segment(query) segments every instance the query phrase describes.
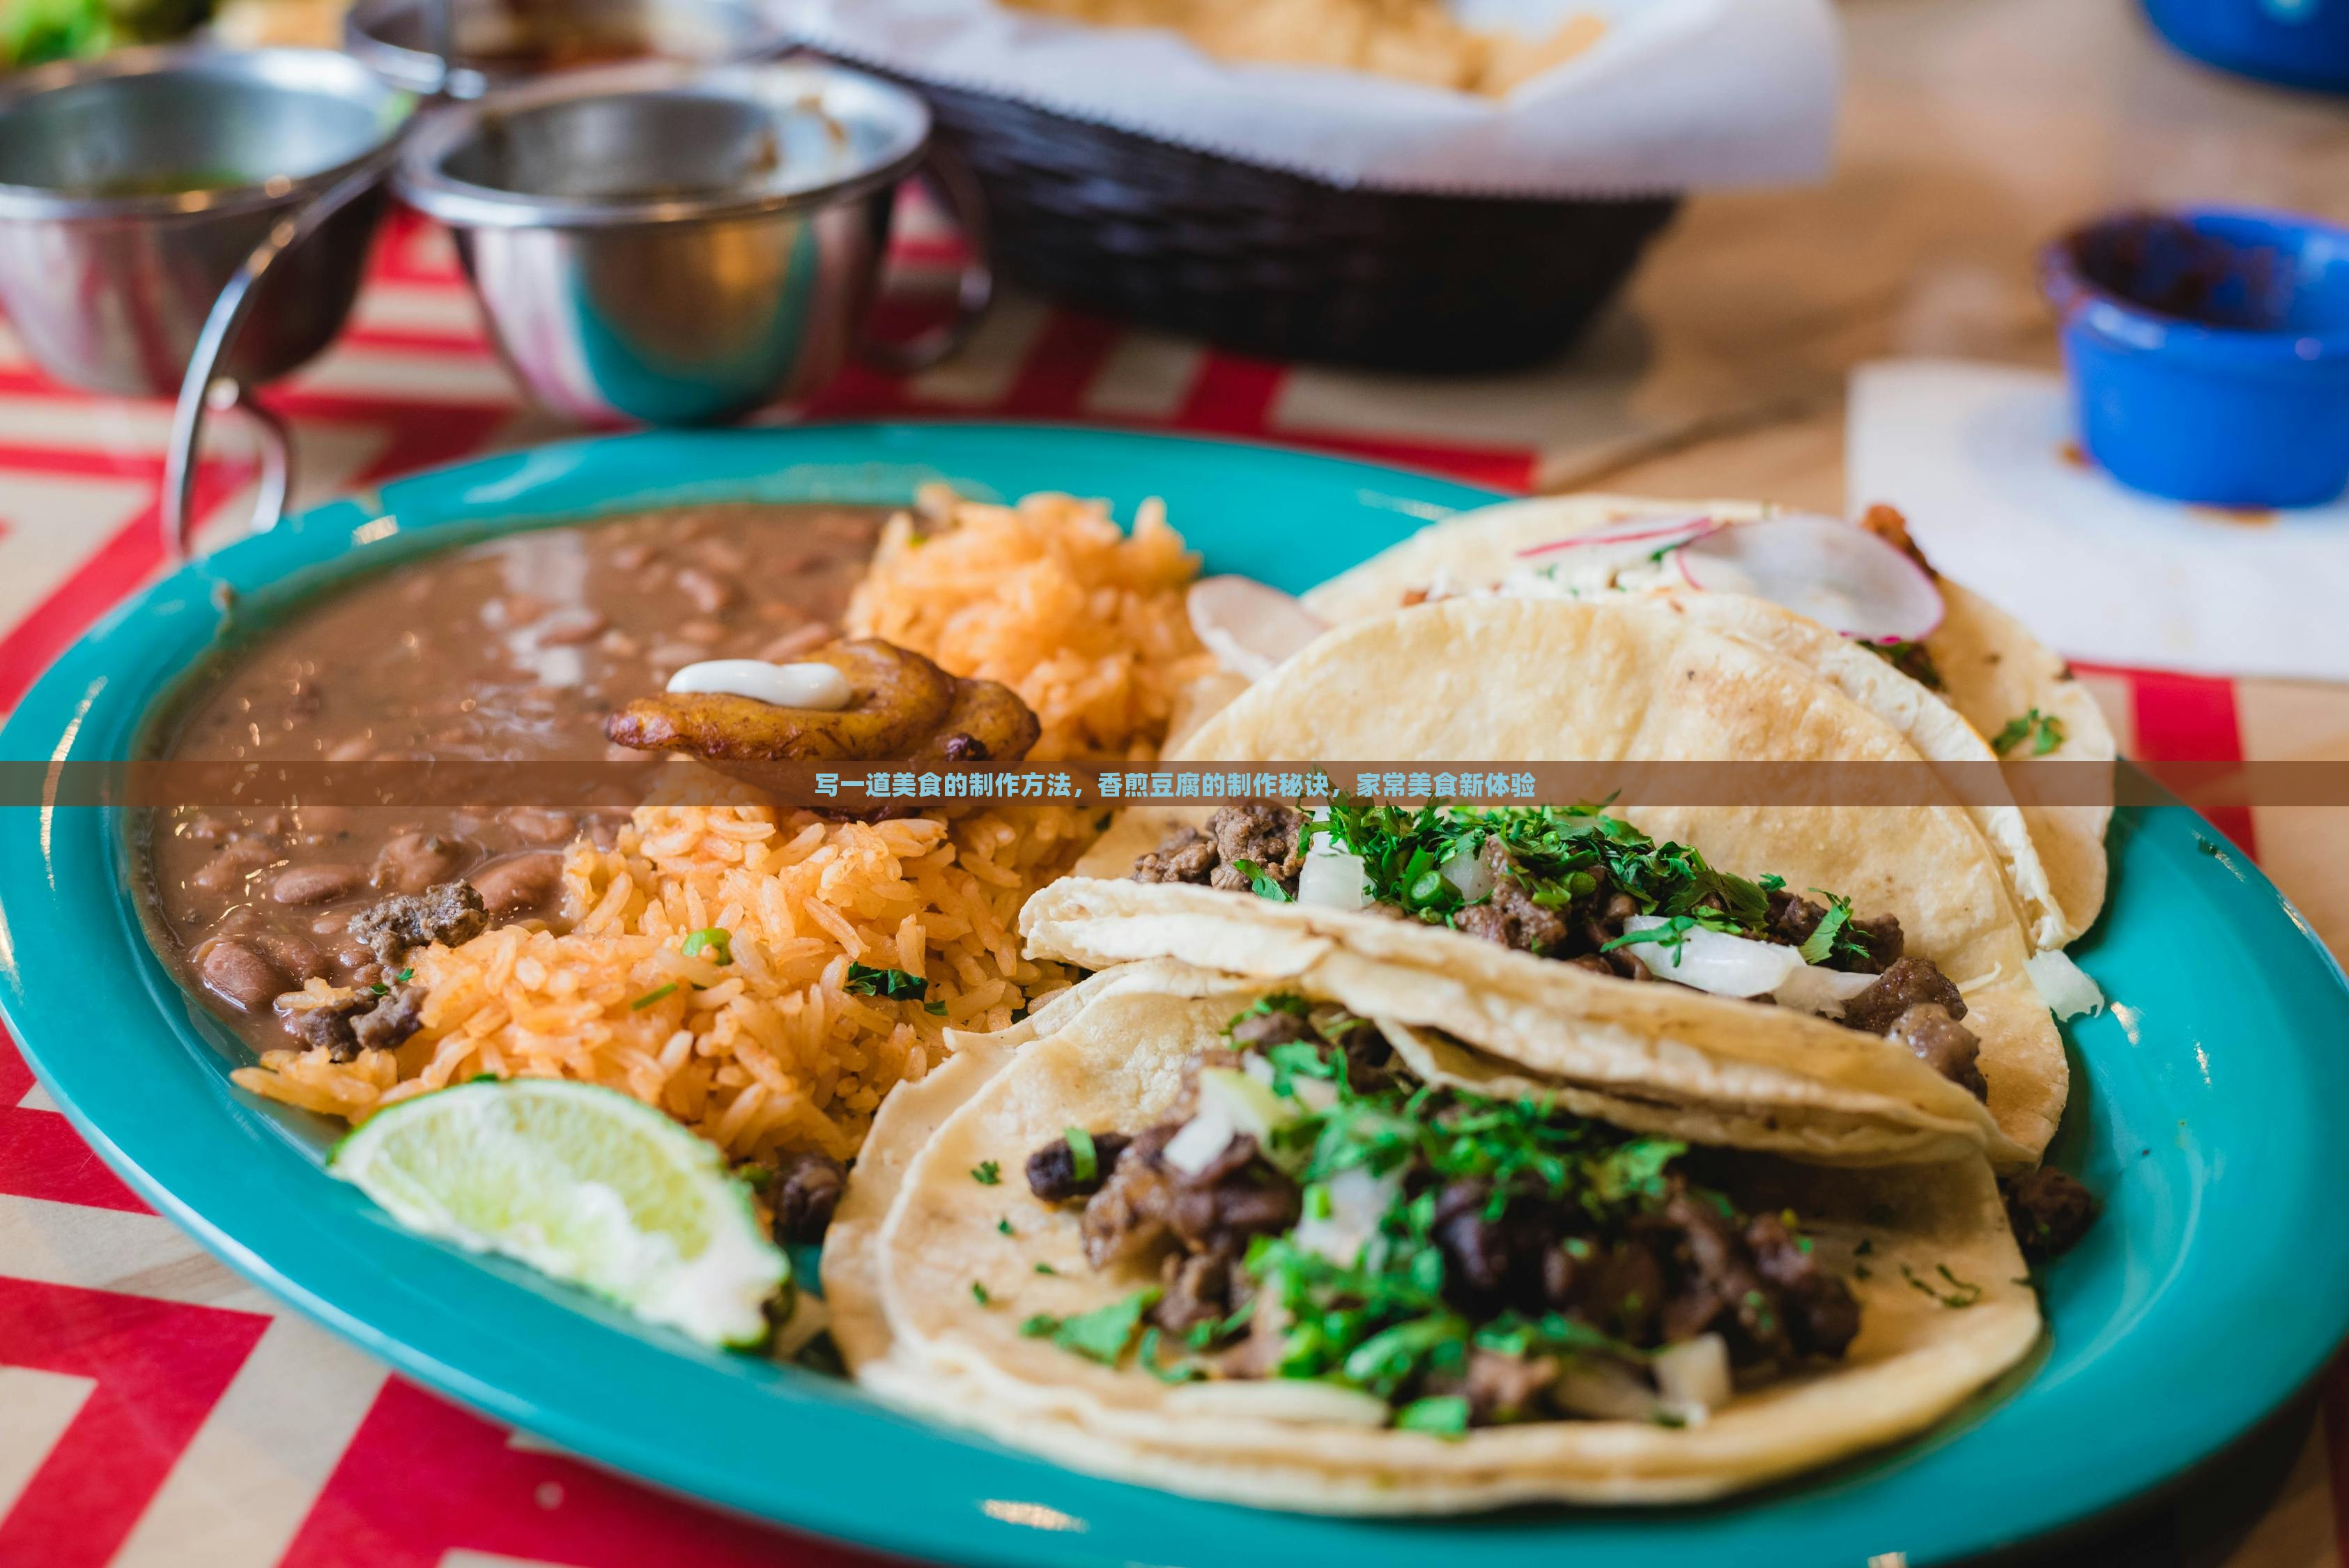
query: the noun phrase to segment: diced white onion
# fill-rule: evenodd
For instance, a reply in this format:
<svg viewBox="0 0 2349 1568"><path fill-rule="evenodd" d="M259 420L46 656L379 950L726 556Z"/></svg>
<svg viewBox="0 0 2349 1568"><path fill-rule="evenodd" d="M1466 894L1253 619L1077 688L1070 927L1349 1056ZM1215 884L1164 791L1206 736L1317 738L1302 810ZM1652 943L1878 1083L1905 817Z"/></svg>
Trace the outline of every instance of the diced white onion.
<svg viewBox="0 0 2349 1568"><path fill-rule="evenodd" d="M1706 1334L1656 1352L1651 1363L1651 1370L1663 1402L1682 1413L1716 1411L1727 1406L1733 1397L1730 1358L1725 1342L1719 1334Z"/></svg>
<svg viewBox="0 0 2349 1568"><path fill-rule="evenodd" d="M1317 840L1316 845L1305 857L1299 875L1296 901L1301 905L1348 910L1362 909L1370 903L1367 869L1361 856L1328 847Z"/></svg>
<svg viewBox="0 0 2349 1568"><path fill-rule="evenodd" d="M1291 1089L1296 1098L1308 1111L1316 1113L1326 1112L1338 1102L1338 1087L1331 1080L1298 1075L1291 1078Z"/></svg>
<svg viewBox="0 0 2349 1568"><path fill-rule="evenodd" d="M1794 971L1806 967L1795 948L1694 927L1684 931L1677 942L1650 941L1634 943L1622 950L1635 956L1652 974L1714 994L1745 999L1771 994L1785 984ZM1625 921L1627 931L1647 930L1668 925L1663 917L1634 915Z"/></svg>
<svg viewBox="0 0 2349 1568"><path fill-rule="evenodd" d="M1195 1176L1214 1162L1230 1144L1236 1132L1227 1115L1217 1106L1203 1103L1200 1111L1167 1142L1161 1155L1165 1163L1187 1176Z"/></svg>
<svg viewBox="0 0 2349 1568"><path fill-rule="evenodd" d="M1592 1418L1650 1421L1660 1407L1653 1390L1639 1376L1618 1361L1591 1359L1570 1364L1551 1388L1550 1397L1560 1407L1574 1414Z"/></svg>
<svg viewBox="0 0 2349 1568"><path fill-rule="evenodd" d="M691 663L678 670L665 688L671 694L730 694L788 708L830 711L845 709L854 698L854 689L846 676L833 665L811 662L779 664L755 659L720 659Z"/></svg>
<svg viewBox="0 0 2349 1568"><path fill-rule="evenodd" d="M1337 1102L1337 1085L1328 1080L1298 1075L1292 1077L1290 1086L1293 1096L1306 1110L1315 1112L1326 1111ZM1244 1055L1241 1069L1248 1077L1270 1090L1278 1081L1277 1070L1269 1060L1262 1054L1251 1052Z"/></svg>
<svg viewBox="0 0 2349 1568"><path fill-rule="evenodd" d="M1399 1172L1380 1176L1359 1165L1336 1173L1322 1186L1329 1198L1330 1212L1325 1218L1309 1214L1292 1231L1292 1241L1299 1248L1319 1255L1342 1267L1353 1265L1367 1244L1378 1234L1379 1223L1401 1189Z"/></svg>
<svg viewBox="0 0 2349 1568"><path fill-rule="evenodd" d="M1874 984L1878 975L1840 971L1821 966L1806 964L1795 969L1771 996L1777 1004L1834 1019L1842 1018L1846 1002Z"/></svg>
<svg viewBox="0 0 2349 1568"><path fill-rule="evenodd" d="M2051 950L2033 955L2025 963L2026 971L2041 997L2059 1020L2084 1014L2094 1015L2102 1010L2106 1002L2097 983L2061 950Z"/></svg>
<svg viewBox="0 0 2349 1568"><path fill-rule="evenodd" d="M1325 1381L1276 1377L1264 1379L1219 1379L1179 1385L1166 1391L1167 1407L1196 1413L1290 1423L1376 1428L1386 1426L1391 1412L1385 1402L1367 1393Z"/></svg>
<svg viewBox="0 0 2349 1568"><path fill-rule="evenodd" d="M1202 1068L1195 1076L1201 1111L1216 1106L1235 1131L1250 1134L1268 1147L1273 1131L1301 1115L1298 1103L1276 1095L1268 1085L1246 1073L1220 1068Z"/></svg>
<svg viewBox="0 0 2349 1568"><path fill-rule="evenodd" d="M1495 883L1493 872L1479 854L1463 851L1445 860L1438 868L1444 879L1457 890L1464 901L1473 904L1487 897L1494 889Z"/></svg>

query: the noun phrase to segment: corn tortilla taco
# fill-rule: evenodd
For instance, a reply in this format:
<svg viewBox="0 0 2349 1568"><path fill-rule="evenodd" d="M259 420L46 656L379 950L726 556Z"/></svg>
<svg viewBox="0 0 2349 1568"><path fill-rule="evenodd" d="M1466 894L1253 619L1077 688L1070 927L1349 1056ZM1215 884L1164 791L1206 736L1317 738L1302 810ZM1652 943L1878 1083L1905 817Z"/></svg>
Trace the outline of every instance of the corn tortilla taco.
<svg viewBox="0 0 2349 1568"><path fill-rule="evenodd" d="M1640 1134L1565 1110L1539 1076L1470 1088L1405 1044L1416 1032L1323 1002L1165 965L1135 966L1078 992L1017 1042L980 1041L943 1073L971 1066L920 1115L891 1113L930 1085L903 1088L877 1122L858 1174L864 1219L828 1238L823 1273L852 1371L882 1397L1100 1473L1262 1506L1342 1513L1458 1511L1522 1501L1660 1502L1715 1497L1918 1431L2022 1357L2038 1336L2040 1315L1989 1170L1978 1155L1937 1166L1835 1170Z"/></svg>
<svg viewBox="0 0 2349 1568"><path fill-rule="evenodd" d="M2010 736L2006 755L2109 763L2116 756L2114 737L2094 698L2064 661L2009 615L1932 569L1891 508L1873 507L1864 521L1930 573L1942 606L1938 626L1914 645L1889 648L1839 637L1802 617L1744 595L1693 592L1683 573L1660 569L1681 536L1663 526L1672 519L1707 518L1732 525L1772 515L1772 508L1743 501L1676 502L1597 494L1536 498L1471 511L1433 524L1307 594L1307 607L1338 623L1386 615L1408 601L1458 593L1651 592L1682 598L1707 625L1797 660L1896 727L1926 757L1940 761L1985 760L2000 754L1992 741ZM2110 806L1980 807L1977 823L2001 854L2038 947L2059 947L2091 926L2104 901L2107 875L2104 841ZM1563 543L1600 534L1626 538L1619 560L1581 562ZM1657 551L1632 537L1653 527Z"/></svg>
<svg viewBox="0 0 2349 1568"><path fill-rule="evenodd" d="M1488 1011L1509 1004L1516 1022L1476 1019L1464 1033L1477 1048L1593 1086L1636 1078L1702 1103L1744 1108L1775 1141L1744 1140L1799 1154L1809 1137L1873 1160L1887 1149L1780 1094L1720 1085L1732 1064L1827 1082L1831 1109L1848 1113L1854 1056L1870 1063L1868 1089L1894 1094L1895 1057L1915 1052L1987 1104L1983 1147L1996 1164L2036 1158L2061 1116L2069 1075L2059 1034L2026 967L2033 953L1997 857L1962 807L1637 807L1605 815L1564 808L1359 812L1311 829L1280 807L1231 808L1213 823L1131 817L1022 910L1030 950L1092 966L1163 956L1271 981L1340 954L1442 977L1471 965ZM1230 761L1455 760L1918 760L1893 728L1794 663L1644 598L1597 603L1486 597L1447 600L1335 629L1241 696L1185 742L1188 755ZM1905 1092L1920 1120L1947 1129L1948 1084ZM1626 1058L1631 1041L1671 1065ZM1947 1150L1913 1144L1908 1158L1943 1158Z"/></svg>

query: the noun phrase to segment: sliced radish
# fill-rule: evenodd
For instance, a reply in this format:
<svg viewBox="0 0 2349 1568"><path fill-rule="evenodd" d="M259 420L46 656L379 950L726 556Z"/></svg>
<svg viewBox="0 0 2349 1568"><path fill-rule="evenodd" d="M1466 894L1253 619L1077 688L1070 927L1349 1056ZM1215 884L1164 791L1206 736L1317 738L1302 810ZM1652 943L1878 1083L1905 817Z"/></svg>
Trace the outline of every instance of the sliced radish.
<svg viewBox="0 0 2349 1568"><path fill-rule="evenodd" d="M1920 641L1939 627L1944 611L1941 596L1929 574L1902 551L1871 533L1831 518L1809 514L1784 514L1717 530L1685 546L1677 557L1684 576L1697 588L1761 597L1853 638L1885 643Z"/></svg>
<svg viewBox="0 0 2349 1568"><path fill-rule="evenodd" d="M1673 518L1635 518L1601 529L1517 550L1518 558L1529 558L1580 549L1639 543L1647 544L1651 551L1674 548L1722 529L1725 524L1708 516L1697 515Z"/></svg>
<svg viewBox="0 0 2349 1568"><path fill-rule="evenodd" d="M1328 623L1305 607L1298 598L1249 578L1234 575L1203 578L1191 587L1185 602L1192 625L1200 640L1227 670L1248 680L1258 680L1328 630Z"/></svg>

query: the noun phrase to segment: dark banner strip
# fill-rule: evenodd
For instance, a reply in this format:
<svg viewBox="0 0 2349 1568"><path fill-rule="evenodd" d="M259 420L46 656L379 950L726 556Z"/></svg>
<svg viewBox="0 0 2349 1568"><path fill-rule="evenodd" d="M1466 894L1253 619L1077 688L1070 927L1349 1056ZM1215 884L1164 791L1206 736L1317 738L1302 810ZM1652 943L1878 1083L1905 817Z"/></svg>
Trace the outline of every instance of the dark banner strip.
<svg viewBox="0 0 2349 1568"><path fill-rule="evenodd" d="M738 765L726 774L662 760L616 762L393 762L251 763L180 761L0 763L0 805L199 807L267 810L315 805L491 809L520 805L569 809L623 808L654 798L678 805L723 804L749 782L781 804L860 815L981 803L1218 805L1254 800L1314 803L1339 794L1407 805L1439 799L1488 805L1598 803L1651 805L1886 806L2082 806L2189 804L2200 808L2349 805L2349 762L1897 762L1404 763L1173 763L1146 766L1018 765L902 769L881 763L768 763Z"/></svg>

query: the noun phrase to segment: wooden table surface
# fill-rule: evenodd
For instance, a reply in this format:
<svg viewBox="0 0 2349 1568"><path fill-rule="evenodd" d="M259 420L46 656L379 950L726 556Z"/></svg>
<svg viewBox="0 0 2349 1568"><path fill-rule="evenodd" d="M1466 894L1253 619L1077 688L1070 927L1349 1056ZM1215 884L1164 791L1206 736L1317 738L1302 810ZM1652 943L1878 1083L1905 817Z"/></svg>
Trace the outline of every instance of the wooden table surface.
<svg viewBox="0 0 2349 1568"><path fill-rule="evenodd" d="M1433 382L1262 364L1012 297L957 361L903 383L852 373L804 414L1076 419L1293 441L1452 471L1505 486L1753 497L1842 510L1843 450L1847 375L1861 362L1909 354L2053 365L2053 327L2032 286L2034 248L2084 214L2133 202L2247 201L2349 219L2349 106L2230 81L2168 55L2122 0L1849 0L1848 92L1837 172L1817 189L1702 196L1692 202L1585 348L1561 366L1495 380ZM0 1563L10 1568L485 1568L486 1564L843 1563L835 1552L703 1514L520 1441L408 1386L235 1279L103 1170L0 1039ZM0 328L0 710L88 623L158 569L153 500L168 410L74 393L44 380ZM327 357L270 397L295 426L304 501L372 484L405 470L560 433L521 406L486 350L443 236L412 223L391 230L349 332ZM2349 1504L2349 1397L2337 1375L2209 1474L2127 1521L2035 1552L2046 1562L2145 1568L2344 1568L2339 1532ZM2183 678L2140 671L2094 676L2127 747L2146 756L2349 757L2349 691L2314 685ZM2249 842L2339 951L2349 950L2349 811L2260 809L2221 825ZM232 442L209 468L212 542L233 531L250 470Z"/></svg>

